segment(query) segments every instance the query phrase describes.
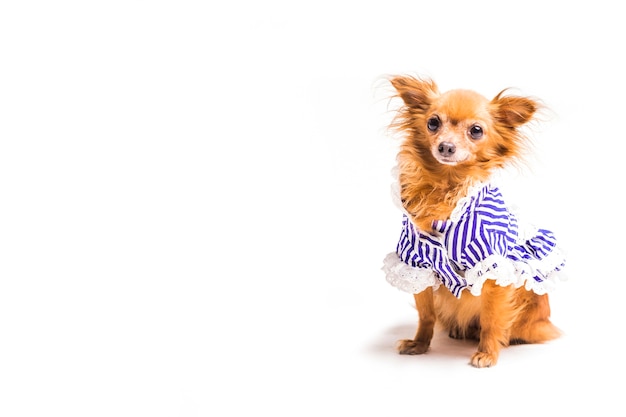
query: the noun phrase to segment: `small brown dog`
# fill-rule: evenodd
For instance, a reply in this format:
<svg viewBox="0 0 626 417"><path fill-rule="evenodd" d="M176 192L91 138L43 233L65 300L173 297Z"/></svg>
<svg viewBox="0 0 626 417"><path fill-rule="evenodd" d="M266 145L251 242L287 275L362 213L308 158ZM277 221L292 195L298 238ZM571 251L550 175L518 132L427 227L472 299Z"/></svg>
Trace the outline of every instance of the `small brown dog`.
<svg viewBox="0 0 626 417"><path fill-rule="evenodd" d="M560 332L549 320L550 310L547 292L552 288L565 261L551 231L521 224L505 202L499 189L490 182L493 172L521 156L526 139L518 129L532 120L539 107L538 102L530 98L506 95L504 90L491 101L470 90L454 90L441 94L432 80L401 76L390 79L403 103L391 126L404 136L398 155L398 194L404 213L402 233L396 251L388 255L383 268L391 284L414 295L419 318L415 339L399 341L398 350L401 354L423 354L429 349L436 321L444 327L452 338L478 339L478 349L471 359L471 365L481 368L496 365L500 348L515 343L539 343L558 337Z"/></svg>

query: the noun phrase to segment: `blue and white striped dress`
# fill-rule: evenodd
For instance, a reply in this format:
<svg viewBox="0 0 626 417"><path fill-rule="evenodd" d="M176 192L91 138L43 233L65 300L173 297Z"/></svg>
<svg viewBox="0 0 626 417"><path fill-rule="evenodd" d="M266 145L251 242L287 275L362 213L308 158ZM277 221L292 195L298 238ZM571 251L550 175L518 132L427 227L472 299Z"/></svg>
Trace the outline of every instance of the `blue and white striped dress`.
<svg viewBox="0 0 626 417"><path fill-rule="evenodd" d="M466 288L474 295L479 295L484 281L491 278L504 287L513 283L516 287L523 286L539 294L544 294L553 288L558 274L565 264L565 258L557 246L555 237L550 230L519 227L517 218L506 205L498 187L488 184L476 187L458 203L450 219L436 221L433 225L434 233L427 233L417 230L405 213L401 235L396 250L385 258L383 269L390 284L406 292L418 293L429 287L436 289L442 284L458 298Z"/></svg>

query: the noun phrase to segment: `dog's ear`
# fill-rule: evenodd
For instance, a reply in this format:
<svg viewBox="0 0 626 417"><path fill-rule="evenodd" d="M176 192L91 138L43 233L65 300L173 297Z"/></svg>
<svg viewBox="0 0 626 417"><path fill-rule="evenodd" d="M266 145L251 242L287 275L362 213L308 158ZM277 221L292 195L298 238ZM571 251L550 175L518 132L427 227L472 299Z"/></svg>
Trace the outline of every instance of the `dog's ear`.
<svg viewBox="0 0 626 417"><path fill-rule="evenodd" d="M491 102L490 105L491 113L498 122L512 128L515 128L524 124L530 121L535 113L538 109L538 103L530 98L514 96L503 96L506 90L502 90Z"/></svg>
<svg viewBox="0 0 626 417"><path fill-rule="evenodd" d="M431 79L420 79L408 76L399 76L391 79L390 82L397 91L399 96L408 107L424 110L431 104L433 98L439 94L437 85Z"/></svg>

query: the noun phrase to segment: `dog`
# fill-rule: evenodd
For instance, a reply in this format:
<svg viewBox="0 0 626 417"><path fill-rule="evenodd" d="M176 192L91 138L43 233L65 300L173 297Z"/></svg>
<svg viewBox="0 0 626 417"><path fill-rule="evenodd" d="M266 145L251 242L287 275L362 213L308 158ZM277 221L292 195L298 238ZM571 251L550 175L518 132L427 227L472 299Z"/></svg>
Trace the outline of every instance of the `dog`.
<svg viewBox="0 0 626 417"><path fill-rule="evenodd" d="M388 282L402 290L413 294L418 315L418 326L415 338L399 341L397 347L399 354L423 354L429 350L436 322L453 338L478 340L478 348L469 361L475 368L496 366L502 346L524 343L540 343L557 338L562 332L551 323L548 293L554 286L565 264L565 259L552 232L522 223L506 202L499 188L492 183L493 173L520 159L529 143L522 128L535 119L542 105L534 98L510 95L507 88L490 100L472 90L456 89L441 93L432 79L409 76L396 76L388 78L395 90L393 98L400 98L402 103L389 127L403 136L397 157L397 195L404 213L402 232L397 248L385 258L383 267Z"/></svg>

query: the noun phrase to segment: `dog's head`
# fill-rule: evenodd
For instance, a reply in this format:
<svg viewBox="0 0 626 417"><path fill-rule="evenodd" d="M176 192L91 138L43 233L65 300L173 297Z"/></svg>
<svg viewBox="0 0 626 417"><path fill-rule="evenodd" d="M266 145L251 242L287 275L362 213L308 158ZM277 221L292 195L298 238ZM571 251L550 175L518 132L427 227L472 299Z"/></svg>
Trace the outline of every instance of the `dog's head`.
<svg viewBox="0 0 626 417"><path fill-rule="evenodd" d="M393 125L405 135L405 145L413 148L421 160L423 168L442 169L442 165L459 169L464 166L487 170L503 166L513 158L520 155L525 139L517 129L531 120L538 108L538 103L531 98L505 95L506 89L490 100L473 91L467 90L452 90L441 94L434 81L402 76L392 78L391 83L404 103Z"/></svg>

